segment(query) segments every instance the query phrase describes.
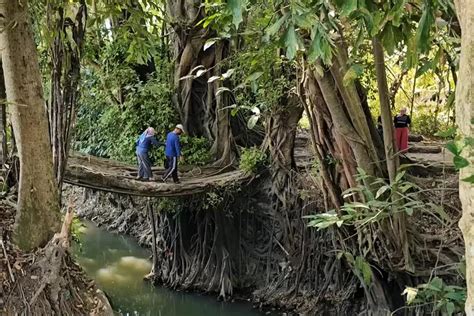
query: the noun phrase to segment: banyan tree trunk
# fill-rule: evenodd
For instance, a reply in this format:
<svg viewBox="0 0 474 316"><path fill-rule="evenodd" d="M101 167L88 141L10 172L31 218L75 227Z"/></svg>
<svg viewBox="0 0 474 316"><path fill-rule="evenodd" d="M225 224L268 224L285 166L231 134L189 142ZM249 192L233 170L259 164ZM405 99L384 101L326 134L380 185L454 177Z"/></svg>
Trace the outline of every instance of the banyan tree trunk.
<svg viewBox="0 0 474 316"><path fill-rule="evenodd" d="M212 149L219 164L227 164L233 160L235 152L235 141L231 130L229 109L223 109L231 104L226 92L216 96L218 89L224 84L218 80L208 83L208 79L212 76L222 74L222 61L228 54L230 45L228 41L219 42L204 51L204 45L206 41L214 36L211 30L202 28L198 23L205 15L201 0L183 0L181 1L168 1L167 5L168 13L171 18L173 52L175 63L175 89L174 102L178 110L187 133L193 136L204 136L213 143ZM198 77L182 78L191 74L196 74L195 68L199 66L207 72Z"/></svg>
<svg viewBox="0 0 474 316"><path fill-rule="evenodd" d="M284 105L273 110L268 118L265 144L267 145L270 153L272 176L272 193L274 200L274 209L283 211L292 208L297 207L298 201L297 186L293 177L296 166L294 159L294 148L297 126L303 112L303 108L300 103L296 95L292 95L286 98Z"/></svg>
<svg viewBox="0 0 474 316"><path fill-rule="evenodd" d="M331 67L321 73L309 66L305 69L301 69L301 78L298 88L299 95L310 123L311 138L315 155L317 159L320 178L319 186L326 202L325 209L339 208L344 202L341 196L342 191L357 186L355 178L358 168L362 168L368 174L375 177L384 176L384 167L377 162L381 161L379 143L372 128L367 122L371 123L372 119L368 116L368 112L355 83L342 84L342 74L345 70L341 63L336 59ZM373 286L364 287L367 303L373 311L383 313L389 310L390 297L383 289L383 280L374 272ZM333 242L343 244L354 243L350 248L357 249L359 240L350 239L351 235L361 236L362 231L349 232L342 228L340 234ZM351 200L363 200L364 196L351 196ZM402 253L402 249L396 248L393 250ZM371 186L370 180L365 184Z"/></svg>
<svg viewBox="0 0 474 316"><path fill-rule="evenodd" d="M28 1L6 1L0 2L0 26L2 30L0 34L0 43L7 98L20 161L20 178L18 192L18 204L14 230L15 243L24 250L31 250L47 242L60 225L59 198L53 167L50 141L48 135L48 124L46 111L44 105L42 82L37 53L30 22L30 17L28 13Z"/></svg>
<svg viewBox="0 0 474 316"><path fill-rule="evenodd" d="M51 143L53 151L53 160L57 183L60 189L62 186L63 179L67 161L71 138L71 130L75 121L77 104L79 96L80 62L86 28L87 10L85 2L86 1L82 0L76 9L74 21L65 15L65 9L62 4L56 7L50 3L48 5L48 25L55 35L53 42L50 47L51 59L51 93L48 106Z"/></svg>

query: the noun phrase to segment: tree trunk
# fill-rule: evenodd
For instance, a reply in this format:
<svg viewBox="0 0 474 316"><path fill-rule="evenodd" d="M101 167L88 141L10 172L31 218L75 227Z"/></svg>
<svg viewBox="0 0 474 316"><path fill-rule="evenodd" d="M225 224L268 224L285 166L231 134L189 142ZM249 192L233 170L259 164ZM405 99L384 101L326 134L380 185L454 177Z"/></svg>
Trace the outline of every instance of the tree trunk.
<svg viewBox="0 0 474 316"><path fill-rule="evenodd" d="M474 7L471 0L456 0L455 2L462 31L461 42L461 55L459 69L459 79L457 83L456 94L456 102L457 124L463 137L474 137L474 64ZM462 204L463 212L459 225L462 231L465 243L466 254L467 296L465 307L465 311L468 316L474 315L474 197L474 185L461 180L467 177L474 175L474 150L471 146L465 156L469 160L470 165L460 171L459 193Z"/></svg>
<svg viewBox="0 0 474 316"><path fill-rule="evenodd" d="M211 30L195 25L205 17L203 1L199 0L186 0L182 1L167 1L167 7L168 13L171 18L170 24L173 30L171 37L173 45L173 52L175 63L175 94L173 99L187 133L192 136L204 136L213 143L213 153L219 164L226 164L234 159L235 153L235 145L234 134L231 128L229 110L220 110L230 105L230 98L225 94L216 95L218 88L222 86L222 82L218 80L208 84L208 79L212 76L221 75L223 71L221 63L229 52L229 41L219 42L204 50L204 46L207 40L215 36ZM184 77L190 75L196 75L196 66L207 72L198 77Z"/></svg>
<svg viewBox="0 0 474 316"><path fill-rule="evenodd" d="M65 9L63 6L55 7L50 3L48 6L48 27L55 32L55 38L50 48L51 54L51 96L48 104L50 133L53 152L53 163L56 174L56 178L60 194L67 162L71 138L71 129L76 117L76 108L79 96L80 62L86 26L87 11L85 1L82 0L77 8L74 21L65 15Z"/></svg>
<svg viewBox="0 0 474 316"><path fill-rule="evenodd" d="M6 91L4 78L2 65L0 59L0 144L0 169L2 169L3 165L6 163L8 155L7 140L7 133L6 135L7 127L6 100Z"/></svg>
<svg viewBox="0 0 474 316"><path fill-rule="evenodd" d="M390 182L394 181L398 167L398 156L396 156L394 133L393 123L391 111L385 67L384 54L383 47L379 39L374 37L372 41L373 45L373 51L379 97L381 118L382 120L384 144L387 168Z"/></svg>
<svg viewBox="0 0 474 316"><path fill-rule="evenodd" d="M387 80L385 68L385 64L383 47L378 37L372 39L374 59L379 97L381 118L382 120L385 155L386 162L389 178L389 183L393 185L397 172L399 163L399 159L396 155L394 134L394 130L391 112ZM395 212L393 225L387 225L394 231L391 235L395 240L399 248L403 252L405 263L405 268L412 272L413 268L410 255L408 240L406 230L406 220L404 212ZM391 200L395 201L401 197L393 195Z"/></svg>
<svg viewBox="0 0 474 316"><path fill-rule="evenodd" d="M48 134L48 126L41 82L41 77L36 49L30 24L27 1L6 1L0 2L0 19L2 30L0 34L0 42L7 97L20 160L20 178L18 196L18 207L14 230L14 237L16 242L22 249L29 250L44 244L48 241L59 228L60 224L59 202L57 186L54 175L51 149Z"/></svg>

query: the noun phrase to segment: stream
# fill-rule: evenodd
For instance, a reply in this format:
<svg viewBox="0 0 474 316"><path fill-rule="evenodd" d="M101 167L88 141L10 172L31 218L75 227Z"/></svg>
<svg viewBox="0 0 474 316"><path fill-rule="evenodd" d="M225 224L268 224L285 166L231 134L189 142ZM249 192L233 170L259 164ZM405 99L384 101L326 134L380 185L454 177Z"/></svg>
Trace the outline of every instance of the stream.
<svg viewBox="0 0 474 316"><path fill-rule="evenodd" d="M143 280L143 276L149 273L151 266L149 251L141 247L131 238L110 232L98 227L91 222L84 221L79 234L80 243L75 243L73 250L77 261L91 278L95 280L98 285L108 296L114 309L118 315L146 315L169 316L254 316L263 315L263 313L253 309L250 303L242 302L218 302L215 297L174 291L165 288L155 287Z"/></svg>

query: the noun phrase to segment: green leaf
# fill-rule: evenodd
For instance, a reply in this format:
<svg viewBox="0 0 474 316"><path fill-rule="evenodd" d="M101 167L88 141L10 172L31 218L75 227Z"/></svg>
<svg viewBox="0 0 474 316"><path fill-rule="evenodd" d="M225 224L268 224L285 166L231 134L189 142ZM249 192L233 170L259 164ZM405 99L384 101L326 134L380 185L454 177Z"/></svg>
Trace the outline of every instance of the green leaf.
<svg viewBox="0 0 474 316"><path fill-rule="evenodd" d="M454 315L453 314L455 310L455 306L453 302L448 302L446 305L446 311L448 316Z"/></svg>
<svg viewBox="0 0 474 316"><path fill-rule="evenodd" d="M396 175L395 180L395 182L399 182L404 176L406 172L405 171L401 171L403 172L400 172Z"/></svg>
<svg viewBox="0 0 474 316"><path fill-rule="evenodd" d="M457 132L457 128L455 127L450 127L448 130L440 131L436 133L435 132L435 136L437 136L443 138L453 138L455 137ZM449 99L448 97L448 101L449 103ZM453 95L455 94L450 94Z"/></svg>
<svg viewBox="0 0 474 316"><path fill-rule="evenodd" d="M360 256L357 256L356 258L355 265L356 269L360 271L363 277L364 282L366 285L370 285L372 278L372 271L370 266L364 258Z"/></svg>
<svg viewBox="0 0 474 316"><path fill-rule="evenodd" d="M375 197L377 199L385 192L390 189L390 186L389 185L385 185L378 189L378 190Z"/></svg>
<svg viewBox="0 0 474 316"><path fill-rule="evenodd" d="M267 28L266 33L268 37L275 35L280 29L282 25L286 20L288 16L288 13L285 13L284 15L273 24L269 27Z"/></svg>
<svg viewBox="0 0 474 316"><path fill-rule="evenodd" d="M342 12L342 15L348 16L349 15L355 10L357 9L357 0L344 0L341 8Z"/></svg>
<svg viewBox="0 0 474 316"><path fill-rule="evenodd" d="M461 150L454 141L451 141L446 144L446 147L453 155L458 156L461 152Z"/></svg>
<svg viewBox="0 0 474 316"><path fill-rule="evenodd" d="M474 174L470 176L463 179L462 180L462 181L467 182L473 184L474 184Z"/></svg>
<svg viewBox="0 0 474 316"><path fill-rule="evenodd" d="M263 72L254 72L245 79L245 82L251 82L256 80L261 76L263 75Z"/></svg>
<svg viewBox="0 0 474 316"><path fill-rule="evenodd" d="M422 65L422 66L418 68L415 75L417 79L419 77L428 71L432 69L433 69L433 63L430 61L425 61Z"/></svg>
<svg viewBox="0 0 474 316"><path fill-rule="evenodd" d="M313 39L310 48L308 58L309 62L314 63L319 57L325 65L330 65L332 62L332 49L330 40L326 31L320 24L316 24L312 31L312 37Z"/></svg>
<svg viewBox="0 0 474 316"><path fill-rule="evenodd" d="M426 285L430 286L428 287L436 291L440 291L442 290L443 282L439 277L436 277L432 279L432 281L428 284Z"/></svg>
<svg viewBox="0 0 474 316"><path fill-rule="evenodd" d="M288 58L288 59L293 60L296 55L296 53L298 49L297 35L295 30L294 25L291 25L287 31L285 36L285 40L286 54Z"/></svg>
<svg viewBox="0 0 474 316"><path fill-rule="evenodd" d="M461 156L455 156L453 160L455 167L458 170L467 167L469 165L469 161L463 157Z"/></svg>
<svg viewBox="0 0 474 316"><path fill-rule="evenodd" d="M296 24L298 27L299 28L306 29L310 29L315 23L316 18L314 15L308 14L298 14L294 16Z"/></svg>
<svg viewBox="0 0 474 316"><path fill-rule="evenodd" d="M401 17L402 17L404 13L404 9L406 1L407 0L398 0L394 6L392 10L393 12L393 17L392 21L393 25L397 27L401 25Z"/></svg>
<svg viewBox="0 0 474 316"><path fill-rule="evenodd" d="M243 21L242 15L242 11L243 5L242 0L228 0L227 5L228 8L232 14L232 20L235 27L237 29L242 21Z"/></svg>
<svg viewBox="0 0 474 316"><path fill-rule="evenodd" d="M424 7L423 9L423 13L420 19L418 27L415 38L416 38L417 47L419 52L424 52L430 49L430 43L429 39L430 35L430 30L434 22L433 10L429 2L425 1Z"/></svg>
<svg viewBox="0 0 474 316"><path fill-rule="evenodd" d="M395 49L395 44L396 46L394 34L393 27L391 23L387 23L384 28L381 34L382 38L382 43L388 54L391 55L394 53Z"/></svg>
<svg viewBox="0 0 474 316"><path fill-rule="evenodd" d="M415 67L418 63L418 56L419 56L416 46L417 48L416 36L409 36L407 40L407 52L405 64L407 66L405 67L410 69Z"/></svg>

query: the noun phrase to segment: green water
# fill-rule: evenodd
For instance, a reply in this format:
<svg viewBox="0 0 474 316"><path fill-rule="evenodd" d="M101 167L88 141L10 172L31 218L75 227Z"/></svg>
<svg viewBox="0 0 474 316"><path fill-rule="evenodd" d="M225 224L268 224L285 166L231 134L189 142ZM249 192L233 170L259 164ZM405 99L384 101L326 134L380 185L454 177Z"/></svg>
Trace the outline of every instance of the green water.
<svg viewBox="0 0 474 316"><path fill-rule="evenodd" d="M204 296L173 291L163 288L154 287L143 281L143 276L149 273L151 266L149 259L149 252L138 245L133 239L106 231L89 222L84 222L85 227L81 228L82 233L80 234L81 246L75 245L74 250L78 263L82 266L88 275L96 281L98 285L110 298L112 305L119 315L147 315L170 316L257 316L263 314L253 309L250 304L240 303L226 303L218 302L214 297Z"/></svg>

